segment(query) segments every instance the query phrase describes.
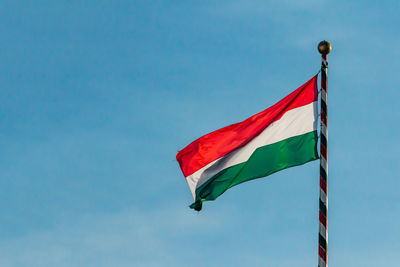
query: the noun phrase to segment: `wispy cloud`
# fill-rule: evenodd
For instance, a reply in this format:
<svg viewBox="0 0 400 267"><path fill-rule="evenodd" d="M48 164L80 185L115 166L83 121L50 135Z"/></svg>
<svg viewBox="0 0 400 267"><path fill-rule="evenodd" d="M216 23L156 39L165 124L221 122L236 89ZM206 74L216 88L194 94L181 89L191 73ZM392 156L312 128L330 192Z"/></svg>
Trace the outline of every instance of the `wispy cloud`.
<svg viewBox="0 0 400 267"><path fill-rule="evenodd" d="M180 209L166 209L155 211L145 211L137 209L133 209L107 215L87 216L72 224L61 222L55 227L46 231L34 233L5 242L0 243L0 266L7 266L148 266L185 266L183 261L189 258L190 249L184 244L183 240L190 237L192 232L202 231L206 232L215 230L227 223L221 214L214 214L212 221L203 216L196 216L186 207ZM179 256L179 251L185 251L184 255Z"/></svg>

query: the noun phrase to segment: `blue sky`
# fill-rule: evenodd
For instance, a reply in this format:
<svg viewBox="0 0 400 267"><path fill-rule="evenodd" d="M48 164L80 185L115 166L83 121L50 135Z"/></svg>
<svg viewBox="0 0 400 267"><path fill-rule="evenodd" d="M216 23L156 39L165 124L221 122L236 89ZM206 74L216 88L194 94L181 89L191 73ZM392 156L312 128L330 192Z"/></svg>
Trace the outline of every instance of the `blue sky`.
<svg viewBox="0 0 400 267"><path fill-rule="evenodd" d="M326 39L332 42L333 50L329 57L329 259L330 266L396 266L400 256L400 203L399 198L400 172L396 166L399 159L400 78L397 65L400 56L399 1L113 1L3 1L0 5L0 100L0 266L317 266L317 255L319 162L316 161L232 188L214 202L206 202L200 214L188 208L192 197L175 159L176 152L201 135L243 119L270 106L312 77L320 67L320 57L316 48L319 41Z"/></svg>

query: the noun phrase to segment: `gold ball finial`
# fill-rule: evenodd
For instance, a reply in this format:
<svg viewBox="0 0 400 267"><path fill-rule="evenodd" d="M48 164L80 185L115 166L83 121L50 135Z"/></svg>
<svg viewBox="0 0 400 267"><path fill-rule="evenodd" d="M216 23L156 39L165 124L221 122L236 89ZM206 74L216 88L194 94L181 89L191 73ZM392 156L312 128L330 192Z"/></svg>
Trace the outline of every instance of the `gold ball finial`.
<svg viewBox="0 0 400 267"><path fill-rule="evenodd" d="M318 50L322 55L326 55L329 54L332 49L332 47L330 43L328 41L324 40L325 41L321 41L318 45Z"/></svg>

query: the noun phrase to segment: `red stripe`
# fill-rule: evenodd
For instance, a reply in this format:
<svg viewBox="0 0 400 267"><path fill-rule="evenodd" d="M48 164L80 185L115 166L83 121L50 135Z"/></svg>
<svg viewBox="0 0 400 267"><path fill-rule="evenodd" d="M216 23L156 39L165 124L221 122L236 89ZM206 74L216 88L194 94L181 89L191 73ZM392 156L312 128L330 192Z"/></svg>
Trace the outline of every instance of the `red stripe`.
<svg viewBox="0 0 400 267"><path fill-rule="evenodd" d="M328 126L327 121L327 117L324 111L321 110L321 118L322 122L326 125L324 126Z"/></svg>
<svg viewBox="0 0 400 267"><path fill-rule="evenodd" d="M321 154L324 158L326 161L327 157L327 152L325 146L321 143L320 147L321 153Z"/></svg>
<svg viewBox="0 0 400 267"><path fill-rule="evenodd" d="M326 229L326 217L321 213L323 212L319 211L319 219L320 223L322 223L325 227Z"/></svg>
<svg viewBox="0 0 400 267"><path fill-rule="evenodd" d="M245 145L258 135L273 122L278 120L288 111L311 103L317 100L318 96L317 81L317 75L273 106L239 123L233 124L203 136L194 141L182 150L178 152L176 158L179 163L185 178L210 163Z"/></svg>
<svg viewBox="0 0 400 267"><path fill-rule="evenodd" d="M320 178L320 187L325 193L326 195L327 191L327 185L325 181L321 176Z"/></svg>
<svg viewBox="0 0 400 267"><path fill-rule="evenodd" d="M326 264L326 252L320 245L319 247L319 255L324 261Z"/></svg>

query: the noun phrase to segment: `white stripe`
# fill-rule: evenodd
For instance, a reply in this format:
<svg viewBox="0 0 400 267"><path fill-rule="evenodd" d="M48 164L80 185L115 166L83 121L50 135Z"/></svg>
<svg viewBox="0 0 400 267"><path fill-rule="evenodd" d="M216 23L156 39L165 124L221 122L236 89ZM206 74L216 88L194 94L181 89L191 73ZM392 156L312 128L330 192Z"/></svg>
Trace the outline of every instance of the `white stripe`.
<svg viewBox="0 0 400 267"><path fill-rule="evenodd" d="M317 129L317 102L314 102L307 105L287 111L278 121L273 123L245 146L234 151L229 154L214 161L205 166L186 178L194 199L195 199L195 190L216 174L227 168L247 161L257 148L275 143L296 136L308 133Z"/></svg>
<svg viewBox="0 0 400 267"><path fill-rule="evenodd" d="M321 134L323 134L326 138L326 140L328 136L327 135L327 128L325 124L324 124L322 120L321 121Z"/></svg>
<svg viewBox="0 0 400 267"><path fill-rule="evenodd" d="M325 204L326 208L328 208L327 205L327 197L325 193L321 188L320 191L320 200Z"/></svg>
<svg viewBox="0 0 400 267"><path fill-rule="evenodd" d="M325 90L323 88L321 91L321 99L325 101L326 104L327 102L327 94Z"/></svg>
<svg viewBox="0 0 400 267"><path fill-rule="evenodd" d="M327 267L326 263L324 261L320 256L319 258L319 262L318 266L321 267Z"/></svg>
<svg viewBox="0 0 400 267"><path fill-rule="evenodd" d="M320 158L320 166L325 170L326 174L328 174L327 165L327 163L323 155L321 155Z"/></svg>
<svg viewBox="0 0 400 267"><path fill-rule="evenodd" d="M325 226L321 223L319 223L319 233L323 236L326 241L327 241L326 234L326 230Z"/></svg>

